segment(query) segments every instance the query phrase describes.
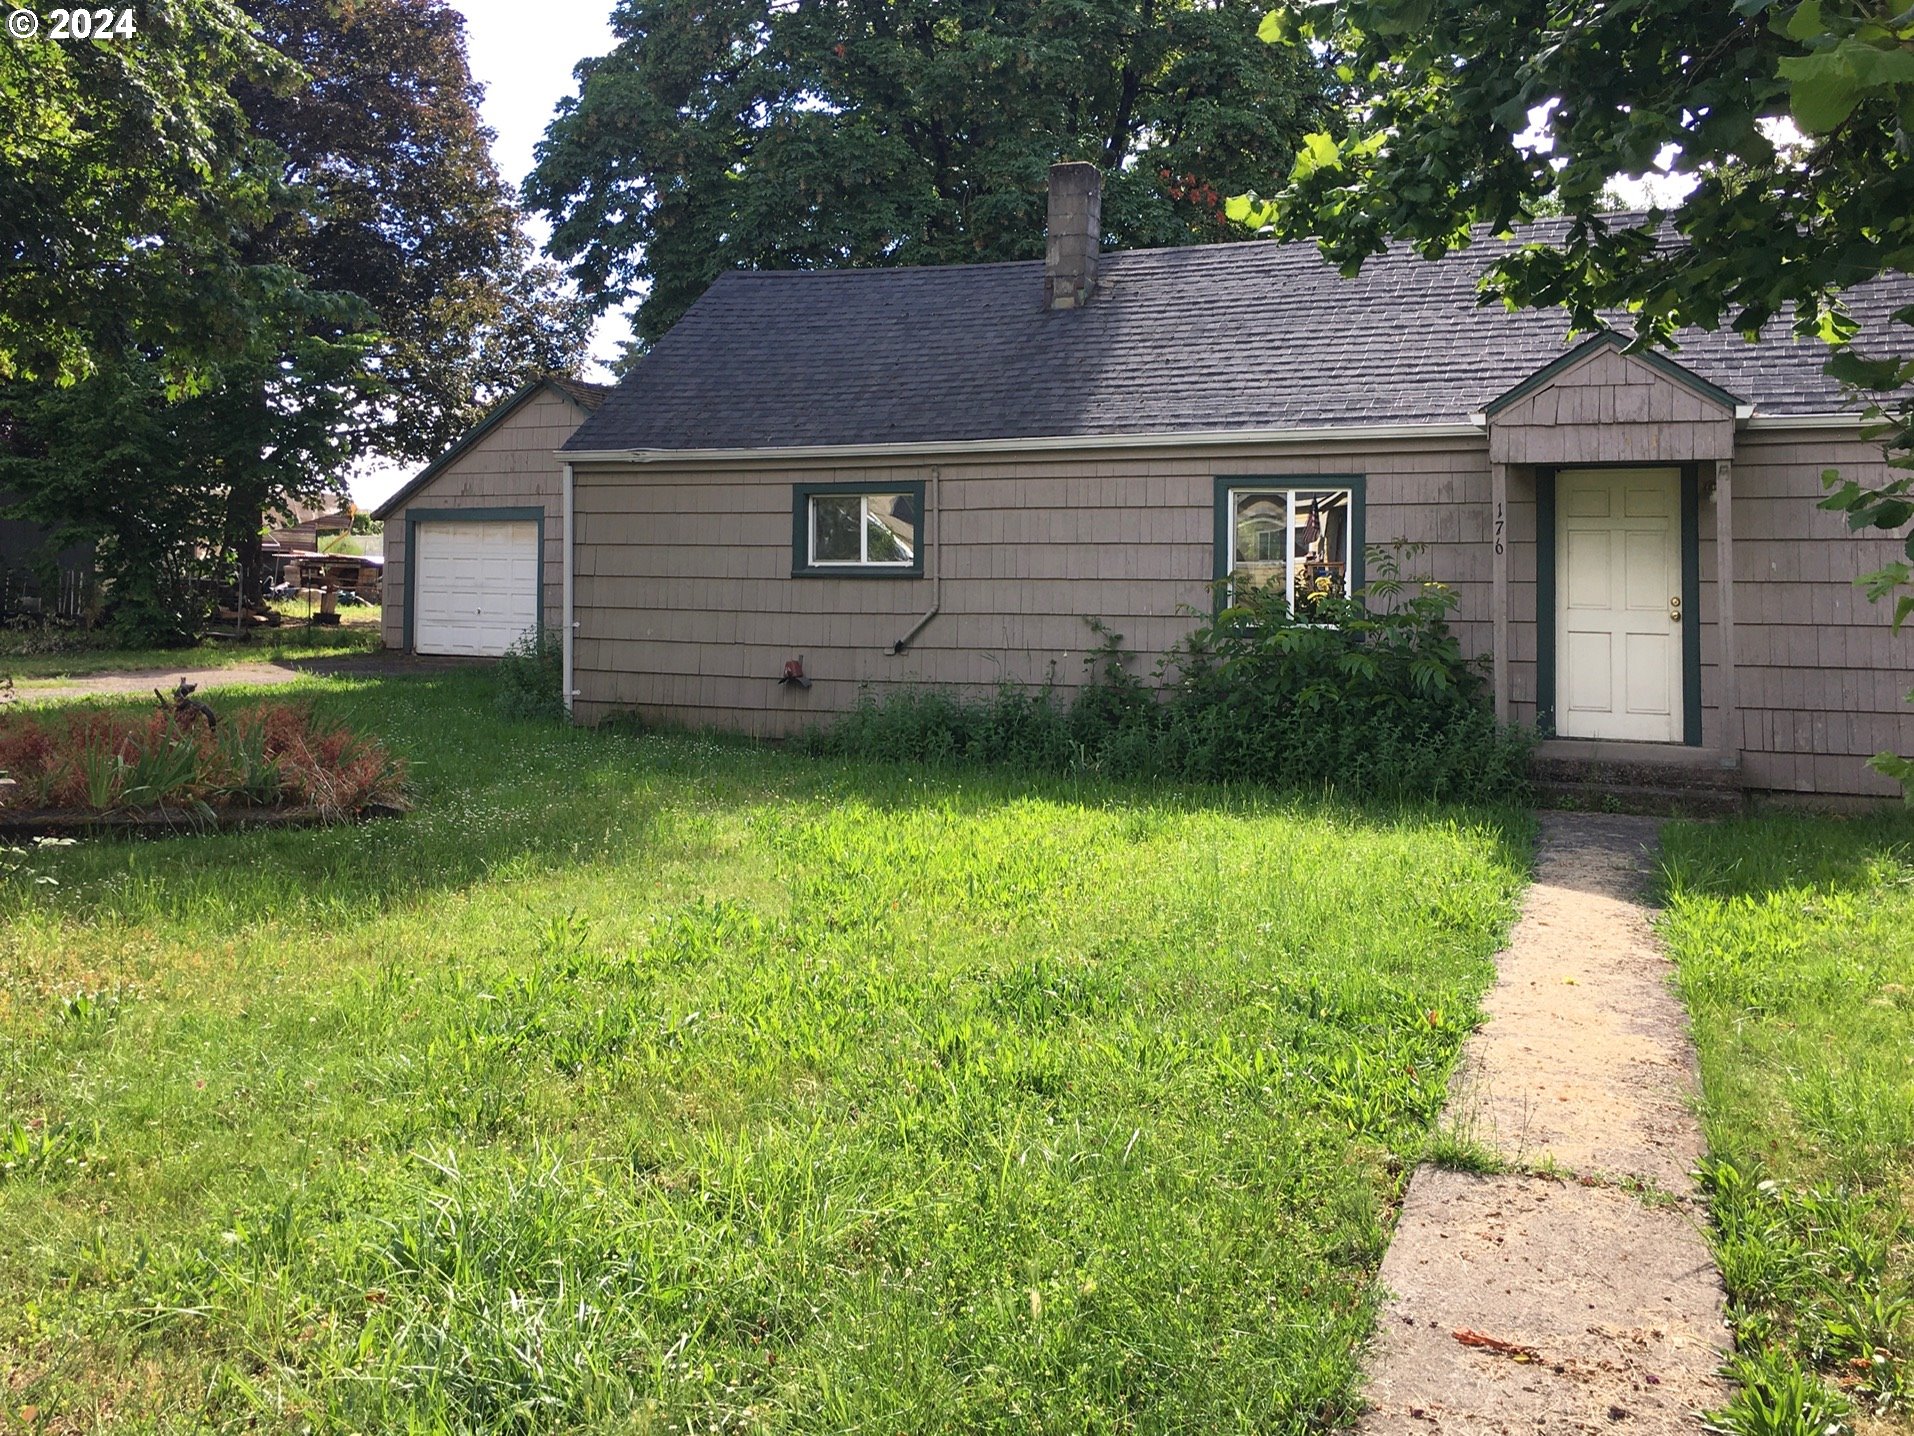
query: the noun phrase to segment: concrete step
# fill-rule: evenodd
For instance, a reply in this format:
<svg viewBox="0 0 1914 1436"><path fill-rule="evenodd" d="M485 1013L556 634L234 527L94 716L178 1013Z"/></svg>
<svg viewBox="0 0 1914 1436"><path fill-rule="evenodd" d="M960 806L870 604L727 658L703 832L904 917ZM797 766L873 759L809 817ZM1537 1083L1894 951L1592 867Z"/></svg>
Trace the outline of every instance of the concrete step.
<svg viewBox="0 0 1914 1436"><path fill-rule="evenodd" d="M1531 760L1530 777L1546 806L1589 811L1629 812L1663 816L1725 816L1743 811L1746 804L1739 771L1691 748L1638 749L1633 753L1595 755L1577 750L1580 745L1544 743Z"/></svg>
<svg viewBox="0 0 1914 1436"><path fill-rule="evenodd" d="M1746 795L1737 788L1562 780L1537 777L1532 780L1540 807L1577 811L1629 813L1668 817L1727 817L1746 811Z"/></svg>

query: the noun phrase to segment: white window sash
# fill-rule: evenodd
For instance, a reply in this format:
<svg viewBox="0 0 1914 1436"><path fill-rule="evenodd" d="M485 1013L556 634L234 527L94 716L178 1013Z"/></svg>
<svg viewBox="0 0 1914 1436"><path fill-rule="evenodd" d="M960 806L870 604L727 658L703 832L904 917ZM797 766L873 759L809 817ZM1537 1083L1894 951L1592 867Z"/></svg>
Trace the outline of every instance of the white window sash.
<svg viewBox="0 0 1914 1436"><path fill-rule="evenodd" d="M1355 496L1352 489L1257 485L1229 489L1228 533L1229 561L1227 568L1233 601L1235 576L1243 560L1237 550L1239 499L1245 496L1281 494L1284 498L1285 520L1283 539L1283 568L1286 609L1293 617L1295 613L1295 596L1299 559L1296 553L1297 496L1302 493L1343 496L1346 508L1344 545L1346 549L1353 534ZM1340 596L1349 597L1353 575L1353 558L1345 551Z"/></svg>
<svg viewBox="0 0 1914 1436"><path fill-rule="evenodd" d="M869 506L872 494L840 495L826 495L814 494L809 497L809 567L847 567L907 568L913 559L875 560L869 557L870 526L873 516ZM818 516L820 499L856 497L859 501L858 514L859 553L856 558L826 559L818 557Z"/></svg>

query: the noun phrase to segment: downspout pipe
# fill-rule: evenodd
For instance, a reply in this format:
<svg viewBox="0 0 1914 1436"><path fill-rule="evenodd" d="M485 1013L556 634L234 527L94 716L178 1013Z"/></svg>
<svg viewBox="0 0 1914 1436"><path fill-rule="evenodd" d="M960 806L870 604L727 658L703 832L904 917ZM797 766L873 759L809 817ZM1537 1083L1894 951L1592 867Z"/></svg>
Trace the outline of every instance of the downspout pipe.
<svg viewBox="0 0 1914 1436"><path fill-rule="evenodd" d="M900 656L941 611L942 555L941 510L941 467L931 467L929 484L930 522L932 594L930 607L903 636L895 641L889 651L891 656ZM924 535L919 535L920 546L924 541Z"/></svg>
<svg viewBox="0 0 1914 1436"><path fill-rule="evenodd" d="M574 467L570 462L563 464L562 503L562 677L563 705L568 721L572 716L575 696L575 619L574 551L575 541L575 490Z"/></svg>

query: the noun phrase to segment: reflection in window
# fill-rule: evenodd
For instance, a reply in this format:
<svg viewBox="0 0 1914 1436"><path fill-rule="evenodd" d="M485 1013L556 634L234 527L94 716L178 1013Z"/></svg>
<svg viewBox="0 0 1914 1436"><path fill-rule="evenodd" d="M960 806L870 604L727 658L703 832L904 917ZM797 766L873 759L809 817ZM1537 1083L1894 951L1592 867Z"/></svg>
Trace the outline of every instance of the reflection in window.
<svg viewBox="0 0 1914 1436"><path fill-rule="evenodd" d="M811 565L910 566L915 560L917 518L915 497L909 494L850 494L842 495L813 495L810 500Z"/></svg>
<svg viewBox="0 0 1914 1436"><path fill-rule="evenodd" d="M1248 589L1277 588L1288 594L1291 611L1301 613L1315 597L1330 593L1345 596L1350 592L1351 490L1245 488L1228 491L1230 553L1224 570L1230 575L1232 596Z"/></svg>

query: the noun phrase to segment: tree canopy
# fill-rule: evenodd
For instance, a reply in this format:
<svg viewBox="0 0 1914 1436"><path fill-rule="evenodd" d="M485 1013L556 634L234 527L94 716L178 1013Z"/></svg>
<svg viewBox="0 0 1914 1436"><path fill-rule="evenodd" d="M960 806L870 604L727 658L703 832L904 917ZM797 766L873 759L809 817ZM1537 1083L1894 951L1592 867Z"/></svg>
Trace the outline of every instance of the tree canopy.
<svg viewBox="0 0 1914 1436"><path fill-rule="evenodd" d="M369 308L376 341L367 362L377 380L360 409L364 442L390 457L426 459L440 452L531 373L575 368L587 342L591 311L563 288L554 266L534 262L514 190L497 172L465 55L463 20L444 0L239 0L267 43L304 74L297 87L242 83L236 95L253 132L279 152L279 180L298 200L248 236L248 254L286 264L319 289L353 294Z"/></svg>
<svg viewBox="0 0 1914 1436"><path fill-rule="evenodd" d="M1319 235L1329 257L1350 268L1394 237L1432 254L1465 242L1472 223L1502 230L1547 206L1574 219L1559 245L1524 248L1495 270L1496 292L1523 306L1564 304L1585 328L1605 309L1630 308L1641 336L1663 343L1682 325L1754 331L1779 314L1835 341L1852 337L1839 315L1839 292L1914 258L1914 178L1905 126L1914 121L1914 26L1869 18L1874 6L1741 0L1729 6L1674 1L1472 4L1446 0L1335 0L1267 17L1264 32L1285 49L1317 43L1336 53L1349 86L1345 133L1311 136L1273 207L1239 201L1232 212L1294 236ZM1624 220L1605 214L1604 191L1614 177L1657 172L1693 183L1681 202Z"/></svg>
<svg viewBox="0 0 1914 1436"><path fill-rule="evenodd" d="M535 262L512 188L497 175L466 62L461 17L443 0L152 0L133 37L99 42L9 41L0 51L0 181L0 395L0 475L19 515L46 524L52 543L93 542L125 637L143 642L183 635L218 584L262 590L261 521L290 504L341 491L350 461L367 452L418 459L442 450L497 398L535 373L573 368L583 355L590 315L551 265Z"/></svg>
<svg viewBox="0 0 1914 1436"><path fill-rule="evenodd" d="M281 272L248 265L234 241L234 227L263 221L277 205L264 150L250 132L233 92L243 83L261 92L294 82L294 70L252 33L243 13L226 0L157 0L144 8L136 38L111 42L64 44L44 39L0 43L0 377L70 381L92 370L99 356L139 346L166 353L168 373L181 383L200 376L222 348L241 343L257 312L291 281Z"/></svg>
<svg viewBox="0 0 1914 1436"><path fill-rule="evenodd" d="M1046 167L1060 158L1092 159L1104 169L1103 228L1109 241L1126 246L1173 245L1239 235L1220 213L1224 196L1280 176L1303 132L1331 123L1328 74L1312 55L1257 43L1261 7L1235 0L686 0L619 0L611 19L619 42L609 54L579 65L580 92L561 104L525 193L554 224L551 248L603 307L641 296L636 325L640 344L658 339L721 271L736 267L832 267L1022 259L1042 254Z"/></svg>

